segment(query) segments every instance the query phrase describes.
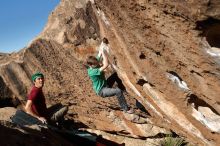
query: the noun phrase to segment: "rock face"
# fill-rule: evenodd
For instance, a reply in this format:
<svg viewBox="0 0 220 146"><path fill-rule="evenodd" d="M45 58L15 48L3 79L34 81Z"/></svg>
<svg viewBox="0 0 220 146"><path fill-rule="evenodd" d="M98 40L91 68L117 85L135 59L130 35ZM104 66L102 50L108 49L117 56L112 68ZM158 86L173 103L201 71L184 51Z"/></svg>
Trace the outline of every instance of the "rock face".
<svg viewBox="0 0 220 146"><path fill-rule="evenodd" d="M70 106L68 117L84 125L89 129L106 131L126 136L148 138L153 137L159 133L169 133L169 129L184 137L189 141L197 145L217 145L220 141L219 127L213 128L209 125L219 126L220 102L220 70L219 39L220 35L217 31L220 27L220 2L216 0L195 0L180 2L173 0L169 1L119 0L62 0L49 17L47 25L42 32L29 46L17 53L11 54L0 54L0 85L1 89L0 94L1 99L17 97L21 100L25 99L31 86L30 75L36 71L42 71L46 77L45 92L49 104L60 102ZM143 105L150 114L138 116L138 122L134 124L135 118L113 109L119 107L115 98L103 99L95 95L83 64L86 56L95 54L103 36L109 39L111 51L110 61L125 85L129 94L126 98L133 108L137 99ZM153 133L149 134L150 129L156 129ZM144 120L145 124L137 123ZM146 124L154 125L153 128Z"/></svg>

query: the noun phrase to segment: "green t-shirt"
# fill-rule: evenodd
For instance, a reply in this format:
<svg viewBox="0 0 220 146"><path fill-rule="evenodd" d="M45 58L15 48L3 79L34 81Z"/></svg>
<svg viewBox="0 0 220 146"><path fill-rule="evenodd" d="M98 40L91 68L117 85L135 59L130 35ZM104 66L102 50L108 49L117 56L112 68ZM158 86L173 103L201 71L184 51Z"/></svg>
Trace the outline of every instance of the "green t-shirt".
<svg viewBox="0 0 220 146"><path fill-rule="evenodd" d="M91 80L92 80L93 88L98 95L99 92L102 88L103 87L106 85L106 80L104 74L104 72L102 72L98 69L100 68L91 68L91 66L88 70L88 74Z"/></svg>

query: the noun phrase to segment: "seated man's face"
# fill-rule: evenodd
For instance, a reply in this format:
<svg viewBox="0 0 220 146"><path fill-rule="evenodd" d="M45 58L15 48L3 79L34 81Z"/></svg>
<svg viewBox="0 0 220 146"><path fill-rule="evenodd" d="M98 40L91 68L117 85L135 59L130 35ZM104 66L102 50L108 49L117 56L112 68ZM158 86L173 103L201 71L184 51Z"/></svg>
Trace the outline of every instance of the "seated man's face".
<svg viewBox="0 0 220 146"><path fill-rule="evenodd" d="M40 88L42 88L44 85L44 78L42 77L37 77L34 82L35 87Z"/></svg>

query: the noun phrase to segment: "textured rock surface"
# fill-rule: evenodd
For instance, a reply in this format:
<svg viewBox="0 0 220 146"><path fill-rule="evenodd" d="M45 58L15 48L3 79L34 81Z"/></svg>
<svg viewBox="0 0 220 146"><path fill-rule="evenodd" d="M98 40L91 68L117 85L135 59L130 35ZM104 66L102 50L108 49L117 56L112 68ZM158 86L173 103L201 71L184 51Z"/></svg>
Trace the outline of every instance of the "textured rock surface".
<svg viewBox="0 0 220 146"><path fill-rule="evenodd" d="M216 0L169 1L119 0L96 0L92 1L86 0L61 0L59 6L53 11L48 20L48 23L40 35L26 48L17 53L11 54L0 54L0 71L1 99L18 97L20 99L25 99L28 91L31 87L30 77L33 72L38 71L42 71L46 76L45 92L48 98L48 103L51 104L58 102L69 105L70 109L68 113L68 118L74 120L82 125L91 129L107 131L111 133L115 133L119 135L135 137L149 137L146 125L140 123L145 122L154 125L155 129L164 128L161 133L168 133L170 128L176 133L187 138L187 140L198 145L218 145L220 134L211 130L203 123L192 116L194 110L199 111L198 107L204 107L210 109L217 117L220 112L220 92L219 88L220 84L220 60L219 56L212 57L207 51L216 46L218 51L218 43L219 33L216 33L220 25L220 2ZM128 117L116 109L119 107L115 98L102 99L96 96L91 87L91 82L86 74L86 70L82 63L86 56L90 54L95 54L97 48L103 36L106 36L109 40L111 48L111 61L118 73L132 98L126 97L129 103L133 108L135 105L135 99L142 103L149 113L147 115L142 112L137 112L140 116L139 121L135 123L135 118ZM153 131L150 136L157 135ZM175 77L171 79L171 75Z"/></svg>

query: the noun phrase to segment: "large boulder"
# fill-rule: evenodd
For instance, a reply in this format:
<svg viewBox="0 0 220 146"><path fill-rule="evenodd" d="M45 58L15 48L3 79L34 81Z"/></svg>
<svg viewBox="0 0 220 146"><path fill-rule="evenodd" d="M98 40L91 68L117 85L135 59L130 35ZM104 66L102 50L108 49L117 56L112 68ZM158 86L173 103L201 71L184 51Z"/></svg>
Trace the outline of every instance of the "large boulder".
<svg viewBox="0 0 220 146"><path fill-rule="evenodd" d="M159 126L166 129L161 129L165 135L170 129L179 135L186 137L188 141L200 145L218 145L219 141L219 132L214 130L201 117L207 116L207 112L213 116L204 119L212 123L213 117L218 117L220 110L219 86L220 86L219 48L218 43L219 31L220 7L218 0L211 0L207 1L195 0L180 2L174 0L170 1L118 0L62 0L50 16L47 24L42 32L29 46L17 53L9 55L1 54L0 86L5 92L0 92L1 97L18 97L21 101L25 99L32 85L30 78L35 71L41 71L45 74L46 80L44 91L48 100L48 105L59 102L70 106L67 118L77 121L82 128L105 131L118 134L118 135L149 138L158 133ZM110 60L113 69L117 72L128 90L127 101L134 109L136 101L142 104L147 111L142 118L125 116L121 111L117 111L118 105L115 98L102 99L95 94L85 68L83 62L88 55L95 55L99 44L104 36L108 38L110 43ZM156 132L148 133L149 129L157 129ZM139 116L144 113L136 111Z"/></svg>

